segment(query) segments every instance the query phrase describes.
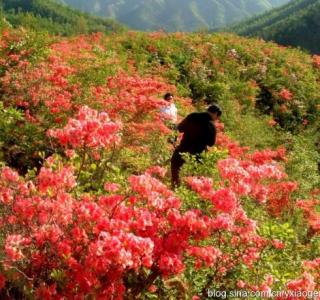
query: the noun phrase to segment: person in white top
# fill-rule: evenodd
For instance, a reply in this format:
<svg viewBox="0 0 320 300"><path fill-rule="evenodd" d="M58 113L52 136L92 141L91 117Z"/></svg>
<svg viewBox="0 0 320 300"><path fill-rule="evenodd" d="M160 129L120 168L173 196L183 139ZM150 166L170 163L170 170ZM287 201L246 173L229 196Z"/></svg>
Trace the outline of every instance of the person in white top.
<svg viewBox="0 0 320 300"><path fill-rule="evenodd" d="M167 120L173 125L176 125L177 121L177 109L173 100L174 99L173 94L169 93L166 93L164 96L164 100L166 100L168 104L164 106L160 109L160 111L166 120ZM174 127L176 126L172 126Z"/></svg>
<svg viewBox="0 0 320 300"><path fill-rule="evenodd" d="M174 102L174 98L173 94L169 93L164 94L164 99L167 103L167 105L163 106L160 110L164 120L165 120L168 127L172 130L172 135L168 138L168 142L172 144L175 147L176 142L178 137L177 126L177 109Z"/></svg>

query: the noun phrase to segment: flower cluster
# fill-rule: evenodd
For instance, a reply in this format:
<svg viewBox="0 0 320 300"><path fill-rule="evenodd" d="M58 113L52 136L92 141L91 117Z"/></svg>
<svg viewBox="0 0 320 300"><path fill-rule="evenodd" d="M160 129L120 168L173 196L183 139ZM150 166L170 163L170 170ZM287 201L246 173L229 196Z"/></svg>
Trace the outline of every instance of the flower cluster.
<svg viewBox="0 0 320 300"><path fill-rule="evenodd" d="M313 58L313 63L316 68L320 68L320 56L318 55L314 55Z"/></svg>
<svg viewBox="0 0 320 300"><path fill-rule="evenodd" d="M316 199L306 200L300 200L297 202L297 206L302 209L307 220L309 225L310 229L309 233L313 235L315 233L319 232L320 230L320 213L316 210L320 203L320 200Z"/></svg>
<svg viewBox="0 0 320 300"><path fill-rule="evenodd" d="M286 175L279 166L271 162L264 162L270 160L270 155L266 160L262 159L262 155L256 152L253 156L251 161L247 160L238 160L230 158L218 162L218 166L222 179L228 180L231 188L234 192L241 196L249 196L261 203L268 203L270 210L274 213L280 213L285 208L288 203L290 193L296 189L297 187L296 183L279 181L286 178ZM273 179L277 182L272 182ZM270 184L266 182L271 181Z"/></svg>
<svg viewBox="0 0 320 300"><path fill-rule="evenodd" d="M107 113L103 112L100 113L86 106L82 106L79 111L76 119L69 119L67 125L62 129L52 129L47 132L49 136L57 138L62 146L68 147L69 146L74 149L79 148L85 148L85 147L94 149L107 147L120 141L120 136L117 134L121 127L121 123L116 123L111 121Z"/></svg>
<svg viewBox="0 0 320 300"><path fill-rule="evenodd" d="M291 93L288 89L283 88L279 93L280 98L285 101L290 101L293 97L292 91Z"/></svg>
<svg viewBox="0 0 320 300"><path fill-rule="evenodd" d="M256 224L247 217L237 201L234 193L225 189L218 191L209 190L209 182L201 185L207 186L208 196L215 207L216 215L206 215L197 210L181 211L181 202L167 187L148 173L138 176L129 177L130 191L129 196L117 194L118 185L106 184L107 195L103 195L98 198L87 195L74 196L71 189L76 185L71 168L60 164L56 166L51 158L47 162L48 166L41 169L37 179L33 182L26 182L9 168L4 168L1 173L0 192L2 209L7 212L1 220L6 233L5 242L5 268L13 270L19 266L21 273L17 272L16 276L17 280L23 280L22 273L27 275L31 283L37 282L35 294L38 299L44 295L66 297L93 295L100 297L110 294L115 295L113 299L121 298L126 290L124 279L133 271L138 274L143 269L149 269L154 280L161 276L165 278L183 272L185 268L185 256L194 257L196 267L209 266L218 268L221 276L229 269L242 262L250 266L259 258L259 253L264 245L261 239L256 233ZM233 244L240 249L235 255L225 254L216 246L204 246L200 243L222 230L234 235ZM59 271L60 277L47 277L40 274L54 274ZM62 279L64 288L56 289ZM227 244L228 240L220 240L221 244ZM218 264L220 257L224 263ZM148 277L142 281L149 282Z"/></svg>

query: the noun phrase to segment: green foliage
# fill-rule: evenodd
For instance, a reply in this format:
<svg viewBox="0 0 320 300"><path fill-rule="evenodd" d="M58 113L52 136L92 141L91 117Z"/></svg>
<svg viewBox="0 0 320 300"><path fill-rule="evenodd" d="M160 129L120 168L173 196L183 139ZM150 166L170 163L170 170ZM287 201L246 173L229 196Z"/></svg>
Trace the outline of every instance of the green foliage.
<svg viewBox="0 0 320 300"><path fill-rule="evenodd" d="M219 150L214 147L211 151L201 153L198 157L191 155L187 153L182 153L182 156L185 162L181 169L180 173L181 177L187 177L192 176L199 177L203 176L214 179L214 185L218 188L219 179L220 179L217 167L217 160L223 159L227 157L227 152ZM176 190L176 192L183 201L183 205L185 210L192 209L201 209L205 213L210 214L211 202L201 199L196 193L192 191L184 185L180 185Z"/></svg>
<svg viewBox="0 0 320 300"><path fill-rule="evenodd" d="M211 151L201 153L198 157L191 155L187 153L182 153L182 157L186 162L183 166L181 170L181 176L203 176L213 178L218 180L218 171L216 165L218 160L222 159L227 157L227 152L218 150L214 147Z"/></svg>
<svg viewBox="0 0 320 300"><path fill-rule="evenodd" d="M8 25L6 21L5 20L4 14L1 8L1 2L0 5L0 31L7 27Z"/></svg>
<svg viewBox="0 0 320 300"><path fill-rule="evenodd" d="M311 247L310 251L312 255L312 258L316 258L320 256L320 236L318 235L314 235L316 236L312 237L310 241Z"/></svg>
<svg viewBox="0 0 320 300"><path fill-rule="evenodd" d="M258 149L275 148L281 144L284 140L284 136L279 128L280 127L273 128L267 125L268 118L260 114L251 112L247 112L242 115L240 122L235 122L229 125L232 130L228 131L228 134L235 139L241 141L241 144L244 145L249 146L251 150ZM240 118L234 115L234 121Z"/></svg>
<svg viewBox="0 0 320 300"><path fill-rule="evenodd" d="M264 278L269 274L273 274L274 278L274 289L281 289L288 280L298 276L302 261L309 258L310 252L308 247L305 243L307 232L307 226L300 212L298 211L291 211L287 218L271 218L262 205L248 198L242 198L242 204L249 217L257 221L259 235L268 240L282 242L284 249L277 249L272 243L264 248L261 255L261 259L252 268L242 265L239 268L233 275L235 279L247 280L258 283L258 278Z"/></svg>
<svg viewBox="0 0 320 300"><path fill-rule="evenodd" d="M286 166L286 170L291 178L299 181L299 196L302 197L312 190L320 186L320 175L318 167L320 160L320 152L317 151L315 147L316 140L315 139L317 133L313 130L308 130L296 136L292 136L289 141L291 149L288 163Z"/></svg>
<svg viewBox="0 0 320 300"><path fill-rule="evenodd" d="M12 130L16 125L15 123L18 121L22 121L24 118L21 112L14 108L10 107L6 109L3 107L3 103L1 102L0 102L0 139L3 140Z"/></svg>
<svg viewBox="0 0 320 300"><path fill-rule="evenodd" d="M49 146L38 142L44 140L45 140L45 132L35 124L30 123L25 121L23 113L14 108L4 108L2 102L0 102L0 129L1 159L5 161L10 165L18 170L22 173L26 173L28 170L39 167L39 162L41 158L40 152L48 150Z"/></svg>
<svg viewBox="0 0 320 300"><path fill-rule="evenodd" d="M285 250L279 250L273 247L266 248L262 255L262 259L256 267L257 269L264 270L265 274L274 274L274 278L276 283L276 286L280 288L283 285L294 276L298 276L298 271L304 258L303 254L308 249L304 247L299 242L296 227L294 227L289 223L280 223L270 219L262 223L259 229L259 234L271 240L278 240L284 243Z"/></svg>

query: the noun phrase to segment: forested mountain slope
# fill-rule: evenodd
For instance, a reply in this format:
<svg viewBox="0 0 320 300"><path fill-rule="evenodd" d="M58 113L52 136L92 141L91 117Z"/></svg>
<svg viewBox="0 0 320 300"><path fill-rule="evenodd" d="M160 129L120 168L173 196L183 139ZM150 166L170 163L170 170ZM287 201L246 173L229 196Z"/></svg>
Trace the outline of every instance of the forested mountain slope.
<svg viewBox="0 0 320 300"><path fill-rule="evenodd" d="M31 28L37 30L46 30L54 34L69 35L74 34L96 32L105 32L118 31L124 29L121 25L112 20L109 20L98 17L91 16L87 14L68 7L53 0L2 0L0 4L2 7L2 13L9 23L10 23L14 26L22 26Z"/></svg>
<svg viewBox="0 0 320 300"><path fill-rule="evenodd" d="M143 30L156 30L162 28L168 31L194 31L200 29L207 28L220 27L235 21L243 19L276 6L287 2L287 0L204 0L200 1L184 0L150 0L146 1L140 0L96 0L92 1L82 0L59 0L69 5L101 16L111 17L116 19L132 28Z"/></svg>
<svg viewBox="0 0 320 300"><path fill-rule="evenodd" d="M320 0L292 0L289 4L266 13L239 24L237 24L231 29L235 32L241 35L262 37L266 40L272 40L283 45L298 46L315 53L320 53Z"/></svg>

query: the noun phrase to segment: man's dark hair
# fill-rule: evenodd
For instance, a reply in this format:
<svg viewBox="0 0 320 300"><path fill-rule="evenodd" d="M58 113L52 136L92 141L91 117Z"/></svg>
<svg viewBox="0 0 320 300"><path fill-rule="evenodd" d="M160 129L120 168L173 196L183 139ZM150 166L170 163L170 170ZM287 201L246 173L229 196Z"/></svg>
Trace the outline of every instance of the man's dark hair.
<svg viewBox="0 0 320 300"><path fill-rule="evenodd" d="M204 99L204 103L209 106L209 105L214 104L216 103L215 98L211 95L207 95Z"/></svg>
<svg viewBox="0 0 320 300"><path fill-rule="evenodd" d="M173 94L171 93L166 93L164 96L165 101L166 100L170 100L168 99L172 96L173 98Z"/></svg>
<svg viewBox="0 0 320 300"><path fill-rule="evenodd" d="M211 104L207 109L207 111L213 113L217 113L218 116L221 116L222 115L222 111L220 107L216 104Z"/></svg>

